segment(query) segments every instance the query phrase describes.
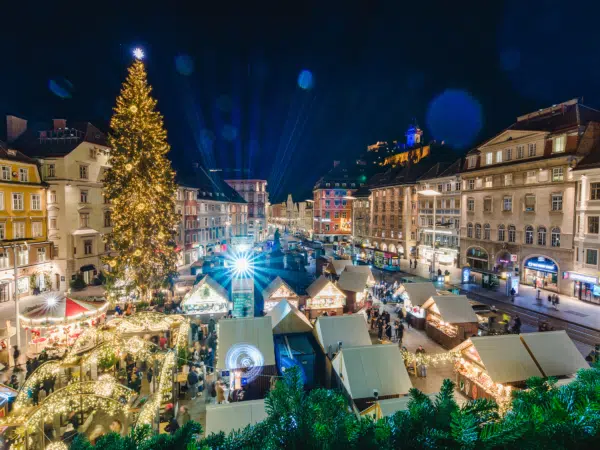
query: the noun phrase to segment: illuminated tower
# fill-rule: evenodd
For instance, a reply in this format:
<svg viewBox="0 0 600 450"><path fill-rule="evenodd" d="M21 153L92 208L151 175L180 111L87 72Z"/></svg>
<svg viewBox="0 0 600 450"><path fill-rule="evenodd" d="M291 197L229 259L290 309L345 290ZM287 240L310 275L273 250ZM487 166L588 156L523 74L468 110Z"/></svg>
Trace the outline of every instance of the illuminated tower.
<svg viewBox="0 0 600 450"><path fill-rule="evenodd" d="M407 141L407 147L412 147L416 145L420 144L423 131L419 128L417 123L413 120L413 124L410 125L406 133L405 133Z"/></svg>

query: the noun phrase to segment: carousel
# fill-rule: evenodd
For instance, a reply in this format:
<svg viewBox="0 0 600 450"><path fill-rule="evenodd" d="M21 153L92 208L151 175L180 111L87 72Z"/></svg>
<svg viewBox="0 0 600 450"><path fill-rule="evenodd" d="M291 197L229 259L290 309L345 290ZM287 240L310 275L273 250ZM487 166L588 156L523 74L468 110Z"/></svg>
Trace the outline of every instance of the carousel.
<svg viewBox="0 0 600 450"><path fill-rule="evenodd" d="M64 349L72 345L84 330L101 322L105 319L108 301L88 301L72 299L67 297L58 298L50 297L43 303L29 308L19 315L21 327L32 333L28 345L28 353L37 354L47 348Z"/></svg>

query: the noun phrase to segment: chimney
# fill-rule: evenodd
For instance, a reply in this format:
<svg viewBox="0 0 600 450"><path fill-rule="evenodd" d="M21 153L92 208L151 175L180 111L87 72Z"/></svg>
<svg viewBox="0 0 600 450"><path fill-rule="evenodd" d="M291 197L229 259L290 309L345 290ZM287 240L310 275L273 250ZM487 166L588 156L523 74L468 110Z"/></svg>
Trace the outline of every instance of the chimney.
<svg viewBox="0 0 600 450"><path fill-rule="evenodd" d="M27 120L11 115L6 115L7 137L7 143L12 143L27 130Z"/></svg>
<svg viewBox="0 0 600 450"><path fill-rule="evenodd" d="M53 128L55 131L59 129L65 129L66 127L66 119L53 119Z"/></svg>
<svg viewBox="0 0 600 450"><path fill-rule="evenodd" d="M334 160L333 163L334 168L338 166L340 163L340 161L338 160Z"/></svg>

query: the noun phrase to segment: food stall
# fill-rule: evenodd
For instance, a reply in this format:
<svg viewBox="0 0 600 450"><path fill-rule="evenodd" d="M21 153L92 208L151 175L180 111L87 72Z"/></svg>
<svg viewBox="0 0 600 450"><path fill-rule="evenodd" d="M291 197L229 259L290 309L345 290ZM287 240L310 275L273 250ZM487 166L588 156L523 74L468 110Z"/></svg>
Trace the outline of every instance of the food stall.
<svg viewBox="0 0 600 450"><path fill-rule="evenodd" d="M229 297L227 291L222 286L209 276L207 274L185 296L181 303L181 307L185 314L189 315L216 314L224 315L229 311Z"/></svg>
<svg viewBox="0 0 600 450"><path fill-rule="evenodd" d="M407 282L400 285L394 294L394 297L398 297L403 301L407 314L406 320L409 322L412 327L422 330L425 329L425 319L426 315L422 305L430 298L439 294L432 282L409 283Z"/></svg>
<svg viewBox="0 0 600 450"><path fill-rule="evenodd" d="M306 289L309 296L306 300L305 310L311 320L325 313L329 315L343 314L343 309L346 304L346 296L340 289L323 275L316 280Z"/></svg>
<svg viewBox="0 0 600 450"><path fill-rule="evenodd" d="M468 298L462 295L445 295L441 296L433 296L422 305L422 309L426 312L426 332L429 337L447 349L450 349L455 347L466 339L478 333L478 318L474 311Z"/></svg>
<svg viewBox="0 0 600 450"><path fill-rule="evenodd" d="M63 297L58 299L51 297L43 303L30 307L19 315L21 327L31 331L31 339L28 345L28 353L37 354L47 347L64 348L70 346L87 327L94 326L104 320L108 306L108 301L97 301L79 300Z"/></svg>
<svg viewBox="0 0 600 450"><path fill-rule="evenodd" d="M298 307L298 303L299 297L293 290L281 277L278 276L272 280L262 293L264 302L264 312L267 313L272 310L274 306L278 304L281 300L285 299L296 308Z"/></svg>
<svg viewBox="0 0 600 450"><path fill-rule="evenodd" d="M451 351L461 353L455 364L456 384L462 394L471 399L484 398L494 400L501 406L509 403L511 398L511 392L513 388L523 388L527 379L535 376L539 377L543 376L518 334L494 336L473 337L465 341Z"/></svg>
<svg viewBox="0 0 600 450"><path fill-rule="evenodd" d="M337 284L346 297L346 305L345 312L355 313L356 312L363 308L367 294L367 285L368 275L364 273L343 271Z"/></svg>

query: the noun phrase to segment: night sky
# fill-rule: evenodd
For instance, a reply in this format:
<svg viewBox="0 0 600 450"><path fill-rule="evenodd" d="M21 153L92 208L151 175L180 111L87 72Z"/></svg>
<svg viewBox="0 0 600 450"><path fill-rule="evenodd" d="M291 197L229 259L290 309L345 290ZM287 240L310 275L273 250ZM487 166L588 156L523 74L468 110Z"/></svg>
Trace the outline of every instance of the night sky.
<svg viewBox="0 0 600 450"><path fill-rule="evenodd" d="M3 10L0 81L0 113L16 114L35 122L59 118L91 121L105 129L134 47L144 48L151 85L166 123L175 169L197 159L209 167L249 169L255 178L267 178L272 201L281 201L291 192L296 200L307 198L314 183L337 159L356 157L377 140L403 139L408 125L414 117L425 131L425 140L446 140L458 154L511 124L516 116L582 95L587 105L600 108L600 35L596 2L421 2L409 6L396 2L347 2L324 8L325 2L284 2L286 11L255 2L241 10L231 3L223 13L203 4L195 9L174 9L175 2L160 2L160 9L114 10L100 3L61 9L56 1L26 12Z"/></svg>

